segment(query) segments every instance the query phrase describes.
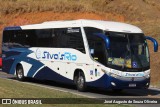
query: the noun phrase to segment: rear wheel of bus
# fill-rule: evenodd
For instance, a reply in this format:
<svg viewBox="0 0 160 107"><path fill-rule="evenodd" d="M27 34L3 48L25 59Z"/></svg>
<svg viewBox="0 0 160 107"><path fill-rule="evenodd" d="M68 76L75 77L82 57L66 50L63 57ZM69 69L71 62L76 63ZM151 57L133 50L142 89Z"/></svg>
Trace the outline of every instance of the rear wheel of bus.
<svg viewBox="0 0 160 107"><path fill-rule="evenodd" d="M25 79L24 75L24 71L22 65L17 65L16 70L16 75L18 80L20 81L24 81L24 77Z"/></svg>

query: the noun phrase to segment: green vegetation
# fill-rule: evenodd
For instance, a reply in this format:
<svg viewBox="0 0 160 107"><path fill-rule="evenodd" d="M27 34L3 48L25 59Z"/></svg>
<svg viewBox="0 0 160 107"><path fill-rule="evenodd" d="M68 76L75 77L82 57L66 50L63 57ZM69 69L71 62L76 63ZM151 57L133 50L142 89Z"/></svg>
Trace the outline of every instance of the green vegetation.
<svg viewBox="0 0 160 107"><path fill-rule="evenodd" d="M150 20L154 20L160 18L160 15L158 14L160 9L160 1L158 0L0 0L0 13L3 14L8 14L17 13L21 14L22 13L39 12L50 11L62 13L63 12L82 12L101 13L109 13L120 14L124 15L127 19L128 20L133 20L131 21L139 20L143 21Z"/></svg>
<svg viewBox="0 0 160 107"><path fill-rule="evenodd" d="M70 93L59 92L59 91L54 90L40 87L32 85L27 84L22 82L13 81L13 80L0 79L0 98L4 98L8 97L9 98L80 98L80 96L74 95Z"/></svg>
<svg viewBox="0 0 160 107"><path fill-rule="evenodd" d="M65 92L62 92L51 89L46 88L33 85L24 83L23 82L19 82L11 80L3 79L0 78L0 98L85 98L83 97L69 93ZM46 107L54 106L55 107L59 106L64 107L81 107L85 106L90 107L122 107L131 107L127 105L123 105L111 104L110 105L104 104L71 104L57 104L49 105L51 104L46 104L44 105L32 105L33 107L45 106ZM17 107L22 106L22 105L4 105L5 107ZM31 105L23 105L24 107L30 107ZM1 105L0 106L4 107Z"/></svg>

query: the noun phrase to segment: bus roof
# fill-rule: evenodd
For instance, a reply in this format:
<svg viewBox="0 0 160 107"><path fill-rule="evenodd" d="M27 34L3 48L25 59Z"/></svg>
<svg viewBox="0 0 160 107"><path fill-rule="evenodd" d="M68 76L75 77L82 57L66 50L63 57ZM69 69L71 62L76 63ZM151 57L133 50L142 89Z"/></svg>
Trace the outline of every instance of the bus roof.
<svg viewBox="0 0 160 107"><path fill-rule="evenodd" d="M59 28L76 27L93 27L107 31L121 32L132 33L143 33L141 29L133 25L128 24L119 22L108 21L96 20L92 20L80 19L78 20L62 21L52 21L44 22L39 24L35 24L29 25L20 26L19 25L19 29L16 28L18 28L16 25L16 27L7 27L3 30L14 30L14 29L15 28L15 30L23 29L40 29L55 28Z"/></svg>

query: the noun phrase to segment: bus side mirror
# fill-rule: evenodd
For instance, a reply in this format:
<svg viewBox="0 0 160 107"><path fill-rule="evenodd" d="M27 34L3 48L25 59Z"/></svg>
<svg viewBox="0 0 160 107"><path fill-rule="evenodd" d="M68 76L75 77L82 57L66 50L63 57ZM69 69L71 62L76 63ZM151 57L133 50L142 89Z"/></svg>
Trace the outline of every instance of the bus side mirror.
<svg viewBox="0 0 160 107"><path fill-rule="evenodd" d="M93 34L103 39L105 43L107 49L110 49L110 41L108 36L101 33L95 33Z"/></svg>
<svg viewBox="0 0 160 107"><path fill-rule="evenodd" d="M154 52L157 52L158 50L158 42L153 38L149 36L146 36L146 40L147 39L153 42L154 46Z"/></svg>
<svg viewBox="0 0 160 107"><path fill-rule="evenodd" d="M107 35L105 41L107 49L110 49L110 41L108 36Z"/></svg>

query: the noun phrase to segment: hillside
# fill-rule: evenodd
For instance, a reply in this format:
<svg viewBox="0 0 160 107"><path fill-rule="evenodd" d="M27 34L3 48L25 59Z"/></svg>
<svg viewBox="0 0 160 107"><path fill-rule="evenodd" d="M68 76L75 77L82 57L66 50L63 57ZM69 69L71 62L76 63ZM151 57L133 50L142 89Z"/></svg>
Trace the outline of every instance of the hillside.
<svg viewBox="0 0 160 107"><path fill-rule="evenodd" d="M2 31L5 26L12 26L28 24L40 23L45 21L56 20L63 20L84 19L89 19L108 20L124 22L132 24L138 26L143 30L146 35L150 35L157 39L160 45L160 0L0 0L0 34L2 34ZM155 84L160 86L160 71L157 70L160 68L160 51L157 53L153 53L153 51L152 44L149 42L151 57L151 70L152 68L151 74L151 78L152 84Z"/></svg>

